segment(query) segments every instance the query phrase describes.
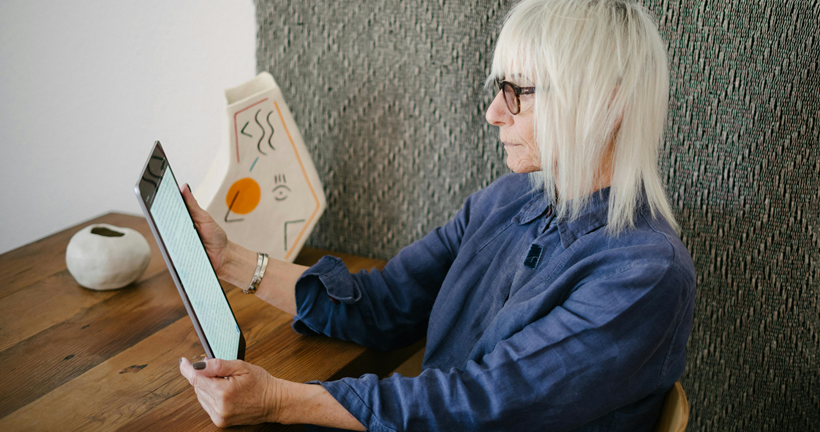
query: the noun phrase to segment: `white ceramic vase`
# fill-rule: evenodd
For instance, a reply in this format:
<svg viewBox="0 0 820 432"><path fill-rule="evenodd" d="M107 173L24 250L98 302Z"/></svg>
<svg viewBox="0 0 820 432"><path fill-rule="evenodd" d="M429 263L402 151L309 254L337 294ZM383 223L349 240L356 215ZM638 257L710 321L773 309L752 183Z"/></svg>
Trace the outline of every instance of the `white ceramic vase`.
<svg viewBox="0 0 820 432"><path fill-rule="evenodd" d="M138 232L129 228L118 227L106 224L94 224L82 229L71 238L66 251L66 263L69 271L81 286L94 290L111 290L121 288L137 280L147 268L151 255L150 246L144 237Z"/></svg>

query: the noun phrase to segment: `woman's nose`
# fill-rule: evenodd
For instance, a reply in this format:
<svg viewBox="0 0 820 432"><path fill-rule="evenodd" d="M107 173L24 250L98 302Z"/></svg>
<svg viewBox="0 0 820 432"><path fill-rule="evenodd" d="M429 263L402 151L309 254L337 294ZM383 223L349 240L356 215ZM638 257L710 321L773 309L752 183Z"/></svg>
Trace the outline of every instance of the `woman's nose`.
<svg viewBox="0 0 820 432"><path fill-rule="evenodd" d="M512 120L512 116L507 108L503 92L498 91L494 99L488 108L485 117L488 122L489 123L496 126L501 126L507 124L511 124Z"/></svg>

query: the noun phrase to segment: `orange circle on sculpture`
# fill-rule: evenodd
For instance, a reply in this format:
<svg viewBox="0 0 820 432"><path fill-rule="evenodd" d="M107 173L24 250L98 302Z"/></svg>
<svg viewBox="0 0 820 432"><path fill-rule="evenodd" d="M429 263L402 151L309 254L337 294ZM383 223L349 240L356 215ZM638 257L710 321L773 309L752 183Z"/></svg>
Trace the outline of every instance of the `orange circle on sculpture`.
<svg viewBox="0 0 820 432"><path fill-rule="evenodd" d="M260 201L261 193L261 189L257 182L251 178L243 178L233 183L226 196L226 204L231 212L238 214L247 214L254 210Z"/></svg>

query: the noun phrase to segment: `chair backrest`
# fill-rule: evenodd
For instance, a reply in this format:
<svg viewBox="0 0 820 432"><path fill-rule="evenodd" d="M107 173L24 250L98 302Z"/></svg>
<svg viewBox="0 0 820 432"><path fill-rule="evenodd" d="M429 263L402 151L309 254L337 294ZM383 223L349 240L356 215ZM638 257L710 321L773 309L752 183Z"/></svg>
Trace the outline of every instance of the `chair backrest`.
<svg viewBox="0 0 820 432"><path fill-rule="evenodd" d="M667 393L661 416L656 427L656 432L681 432L685 431L689 417L689 406L687 398L679 380Z"/></svg>

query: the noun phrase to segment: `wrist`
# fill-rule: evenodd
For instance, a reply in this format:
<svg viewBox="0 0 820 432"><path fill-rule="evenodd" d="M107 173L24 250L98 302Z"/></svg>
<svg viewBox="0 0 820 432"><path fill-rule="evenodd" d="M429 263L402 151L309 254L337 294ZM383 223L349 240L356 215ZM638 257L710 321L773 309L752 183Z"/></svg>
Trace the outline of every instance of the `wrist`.
<svg viewBox="0 0 820 432"><path fill-rule="evenodd" d="M224 251L223 259L225 260L217 273L218 278L236 286L244 288L249 284L253 276L254 269L256 265L256 253L229 241Z"/></svg>
<svg viewBox="0 0 820 432"><path fill-rule="evenodd" d="M275 399L268 404L271 408L268 421L283 424L290 424L303 423L304 421L298 411L300 404L294 401L300 394L301 386L307 385L284 380L272 378L279 381L278 385L273 385L276 389L271 395Z"/></svg>
<svg viewBox="0 0 820 432"><path fill-rule="evenodd" d="M226 246L223 248L221 256L221 265L217 272L217 276L221 279L223 279L223 275L233 263L234 259L235 252L234 251L235 245L232 241L228 241Z"/></svg>
<svg viewBox="0 0 820 432"><path fill-rule="evenodd" d="M348 430L365 431L365 427L328 392L321 385L297 383L286 381L282 381L279 403L277 407L278 412L276 422L284 424L311 424Z"/></svg>

